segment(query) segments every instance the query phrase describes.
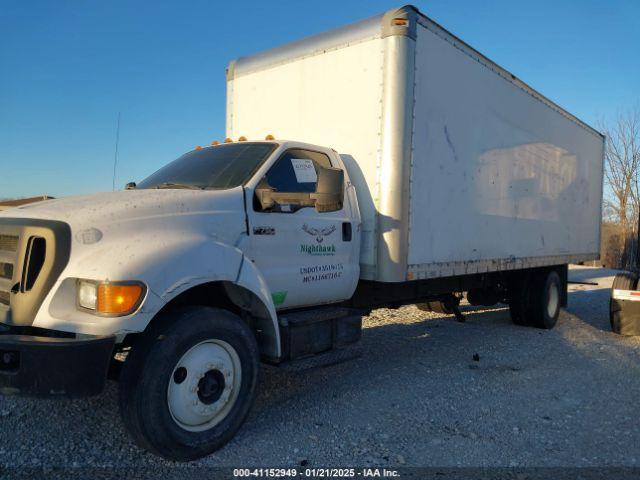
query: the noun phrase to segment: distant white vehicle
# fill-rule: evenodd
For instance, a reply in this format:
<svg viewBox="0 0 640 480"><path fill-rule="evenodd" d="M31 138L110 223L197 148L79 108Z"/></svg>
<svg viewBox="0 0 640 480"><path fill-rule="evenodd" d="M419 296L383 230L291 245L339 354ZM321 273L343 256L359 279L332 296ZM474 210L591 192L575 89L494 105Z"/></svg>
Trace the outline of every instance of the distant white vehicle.
<svg viewBox="0 0 640 480"><path fill-rule="evenodd" d="M20 394L82 396L101 392L109 371L120 380L120 406L125 425L140 444L157 454L176 461L202 457L224 445L241 426L255 397L260 359L277 365L346 346L361 338L361 317L374 308L416 303L463 317L457 307L463 293L473 305L509 304L514 323L552 329L566 300L567 263L598 259L603 175L603 136L421 14L410 5L364 21L232 62L228 70L227 134L238 141L192 150L131 188L120 192L54 200L1 213L0 221L0 392ZM126 361L115 360L115 354L127 352Z"/></svg>

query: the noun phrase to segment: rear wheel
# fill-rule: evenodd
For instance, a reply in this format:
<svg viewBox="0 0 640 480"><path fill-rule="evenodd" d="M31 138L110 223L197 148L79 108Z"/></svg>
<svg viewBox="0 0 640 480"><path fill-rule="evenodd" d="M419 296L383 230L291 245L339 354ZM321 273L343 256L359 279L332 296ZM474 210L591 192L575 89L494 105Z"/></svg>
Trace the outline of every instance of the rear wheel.
<svg viewBox="0 0 640 480"><path fill-rule="evenodd" d="M556 325L560 312L562 284L560 277L556 271L552 271L541 273L535 276L532 287L531 296L531 303L529 312L531 325L543 329L551 329Z"/></svg>
<svg viewBox="0 0 640 480"><path fill-rule="evenodd" d="M545 329L550 329L554 327L559 316L562 299L562 282L556 270L549 270L523 275L512 283L509 304L512 321L517 325L530 326Z"/></svg>
<svg viewBox="0 0 640 480"><path fill-rule="evenodd" d="M137 343L124 364L120 380L120 410L125 425L139 445L167 459L182 461L197 459L213 452L228 442L244 422L255 397L258 371L258 348L252 331L241 319L227 311L204 307L191 307L165 315L157 324L166 326L153 328Z"/></svg>

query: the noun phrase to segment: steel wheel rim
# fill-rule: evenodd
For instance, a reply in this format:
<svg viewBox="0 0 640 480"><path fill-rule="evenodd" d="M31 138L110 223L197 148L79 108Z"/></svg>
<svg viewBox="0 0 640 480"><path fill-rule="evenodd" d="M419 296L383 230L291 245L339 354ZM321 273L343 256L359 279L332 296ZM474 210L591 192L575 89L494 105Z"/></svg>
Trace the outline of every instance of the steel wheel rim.
<svg viewBox="0 0 640 480"><path fill-rule="evenodd" d="M220 423L229 413L235 404L239 393L242 375L240 359L234 348L226 342L216 339L211 339L199 343L188 350L178 361L169 378L167 393L167 402L170 413L175 423L183 429L192 432L205 431Z"/></svg>

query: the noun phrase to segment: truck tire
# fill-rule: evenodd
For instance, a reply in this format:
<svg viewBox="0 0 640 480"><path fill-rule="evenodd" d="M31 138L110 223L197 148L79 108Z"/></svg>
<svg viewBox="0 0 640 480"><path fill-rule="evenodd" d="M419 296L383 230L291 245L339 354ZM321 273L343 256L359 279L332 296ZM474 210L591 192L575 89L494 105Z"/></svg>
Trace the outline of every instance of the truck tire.
<svg viewBox="0 0 640 480"><path fill-rule="evenodd" d="M631 272L621 272L616 275L613 282L609 303L610 323L612 331L619 334L624 330L627 331L624 327L628 320L620 309L619 303L613 301L613 290L637 290L638 280L638 275Z"/></svg>
<svg viewBox="0 0 640 480"><path fill-rule="evenodd" d="M532 326L543 329L550 329L554 327L559 317L562 294L562 282L556 270L540 271L527 276L523 275L513 282L509 298L510 313L513 323L522 326Z"/></svg>
<svg viewBox="0 0 640 480"><path fill-rule="evenodd" d="M242 425L253 403L256 392L259 363L259 351L253 332L239 317L225 310L206 307L188 307L164 315L134 346L124 364L120 378L119 403L123 422L138 445L166 459L177 461L189 461L208 455L226 444Z"/></svg>
<svg viewBox="0 0 640 480"><path fill-rule="evenodd" d="M538 273L534 276L530 293L530 305L527 313L530 315L530 324L535 327L543 329L552 329L556 324L560 313L562 293L562 282L559 275L554 269L550 271Z"/></svg>

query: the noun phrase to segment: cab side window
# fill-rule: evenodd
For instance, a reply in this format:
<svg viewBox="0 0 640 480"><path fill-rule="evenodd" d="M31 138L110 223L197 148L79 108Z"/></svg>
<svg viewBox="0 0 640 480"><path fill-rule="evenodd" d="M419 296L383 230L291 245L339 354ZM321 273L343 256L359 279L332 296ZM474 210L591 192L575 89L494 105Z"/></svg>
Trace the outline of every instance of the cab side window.
<svg viewBox="0 0 640 480"><path fill-rule="evenodd" d="M299 149L293 149L285 152L271 168L266 175L264 180L277 192L300 193L315 193L317 184L317 174L319 167L330 168L331 164L328 156L323 153Z"/></svg>
<svg viewBox="0 0 640 480"><path fill-rule="evenodd" d="M330 160L327 154L301 149L291 149L282 154L256 186L253 199L254 210L262 212L294 213L303 208L315 208L318 213L337 211L343 208L344 196L344 171L338 168L332 168Z"/></svg>

